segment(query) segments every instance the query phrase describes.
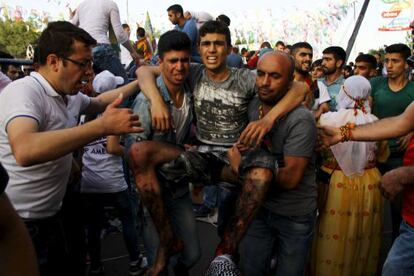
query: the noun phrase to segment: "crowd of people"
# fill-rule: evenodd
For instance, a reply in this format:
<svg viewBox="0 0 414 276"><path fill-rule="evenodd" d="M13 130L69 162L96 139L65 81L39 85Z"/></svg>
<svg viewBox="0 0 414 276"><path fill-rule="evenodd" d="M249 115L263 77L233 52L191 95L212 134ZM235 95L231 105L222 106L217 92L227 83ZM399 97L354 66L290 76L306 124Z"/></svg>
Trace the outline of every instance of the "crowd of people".
<svg viewBox="0 0 414 276"><path fill-rule="evenodd" d="M179 5L172 5L165 10L175 29L162 33L156 45L141 26L136 29L137 42L130 41L131 26L121 23L117 4L111 0L85 0L72 12L70 21L51 22L42 32L35 48L32 66L19 73L19 65L2 63L0 77L0 267L3 275L105 275L101 254L102 231L105 226L106 207L111 206L119 218L129 258L129 275L188 275L202 255L196 220L217 213L217 234L220 240L205 275L398 275L414 273L414 247L411 239L414 232L414 143L412 139L414 111L414 86L409 77L413 61L410 48L402 43L387 45L384 56L361 53L347 65L347 54L341 46L328 46L320 59L314 60L313 46L304 41L288 44L278 40L274 46L265 40L258 50L234 47L231 40L230 18L223 14L215 18L206 12L186 11ZM380 258L385 202L391 206L393 244L384 263ZM195 208L192 198L193 187L204 187L203 203Z"/></svg>

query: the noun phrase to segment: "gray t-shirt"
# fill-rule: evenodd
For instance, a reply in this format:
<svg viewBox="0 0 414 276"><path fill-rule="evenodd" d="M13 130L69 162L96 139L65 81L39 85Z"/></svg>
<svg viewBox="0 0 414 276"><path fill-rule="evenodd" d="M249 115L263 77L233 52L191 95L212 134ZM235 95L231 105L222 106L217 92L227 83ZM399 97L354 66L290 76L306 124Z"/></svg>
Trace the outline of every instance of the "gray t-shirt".
<svg viewBox="0 0 414 276"><path fill-rule="evenodd" d="M255 94L255 76L247 69L242 69L230 68L231 73L228 79L219 83L213 81L208 78L204 65L196 64L192 64L190 70L189 83L194 96L194 104L197 123L197 137L201 142L212 145L230 146L236 142L244 128L248 125L248 104Z"/></svg>
<svg viewBox="0 0 414 276"><path fill-rule="evenodd" d="M285 190L276 185L270 186L264 207L277 214L287 216L298 216L308 214L317 209L317 189L315 179L315 154L314 150L317 137L317 133L315 121L311 113L305 107L301 106L295 109L279 120L274 126L268 135L271 145L271 152L276 156L279 168L284 167L284 156L299 157L304 157L309 158L309 164L305 171L303 179L295 189L289 190ZM256 96L249 106L249 119L253 121L258 119L260 102Z"/></svg>

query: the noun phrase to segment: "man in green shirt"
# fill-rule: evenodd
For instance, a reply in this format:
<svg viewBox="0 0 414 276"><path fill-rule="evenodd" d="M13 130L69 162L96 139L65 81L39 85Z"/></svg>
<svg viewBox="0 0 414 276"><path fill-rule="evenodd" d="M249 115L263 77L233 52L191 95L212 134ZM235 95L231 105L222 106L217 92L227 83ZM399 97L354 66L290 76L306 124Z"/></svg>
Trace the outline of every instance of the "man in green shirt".
<svg viewBox="0 0 414 276"><path fill-rule="evenodd" d="M387 77L378 77L371 79L372 93L371 91L373 114L380 119L401 115L407 107L414 99L414 83L408 80L407 71L409 67L406 60L411 54L410 48L404 44L394 44L389 46L384 50L386 51L384 63L387 71ZM390 156L386 162L378 166L382 174L388 171L398 167L402 166L403 157L408 144L412 137L412 132L407 135L399 138L389 140ZM391 209L393 229L393 239L397 238L401 220L400 211L396 204L391 204Z"/></svg>

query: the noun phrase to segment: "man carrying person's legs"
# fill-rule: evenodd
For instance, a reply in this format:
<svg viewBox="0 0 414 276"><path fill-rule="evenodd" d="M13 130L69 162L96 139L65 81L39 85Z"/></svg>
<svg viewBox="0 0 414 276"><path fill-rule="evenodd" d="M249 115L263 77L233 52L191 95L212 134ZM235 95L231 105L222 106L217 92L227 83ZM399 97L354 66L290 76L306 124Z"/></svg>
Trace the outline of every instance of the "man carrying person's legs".
<svg viewBox="0 0 414 276"><path fill-rule="evenodd" d="M230 50L231 42L229 28L219 21L208 21L200 29L199 49L204 65L191 64L189 80L194 98L194 106L197 123L197 140L195 149L180 152L168 145L163 146L147 143L145 149L137 143L131 148L130 155L133 164L139 164L140 160L139 156L144 154L151 163L147 165L147 172L141 183L136 183L143 187L149 200L156 202L153 214L158 214L152 218L159 221L157 230L162 238L163 234L167 238L160 241L159 253L163 252L156 262L155 272L164 270L169 258L173 254L179 241L172 241L171 227L167 227L168 220L160 215L166 212L160 212L160 208L164 208L162 200L156 193L160 185L153 170L159 165L174 160L167 165L172 167L170 181L179 181L186 178L193 182L216 183L223 179L235 183L235 175L227 166L227 150L239 139L247 146L261 140L264 135L272 126L275 120L296 106L303 100L306 88L302 84L295 83L284 99L261 120L248 125L247 108L249 102L255 94L255 85L254 76L246 69L227 68L226 63L226 58ZM238 244L263 199L268 185L274 175L269 171L275 169L275 164L270 165L257 162L253 157L249 170L241 188L245 196L238 204L235 218L224 235L222 241L217 249L217 255L226 254L232 255L236 254ZM160 129L167 128L170 123L162 118L169 118L168 111L162 110L165 106L152 78L159 72L157 68L141 67L138 71L138 78L143 81L142 90L148 97L152 104L151 110L153 127Z"/></svg>
<svg viewBox="0 0 414 276"><path fill-rule="evenodd" d="M270 153L277 161L279 168L266 194L266 198L257 215L250 225L242 242L242 258L244 266L244 275L268 275L273 252L275 247L276 259L276 275L303 275L313 235L316 216L316 205L317 192L315 180L315 156L314 149L316 141L316 125L312 115L304 106L298 106L278 121L266 137L265 143L262 144L262 157ZM260 119L284 97L293 80L294 62L289 56L279 51L266 54L259 59L257 70L256 84L258 88L258 97L249 104L249 120L255 120ZM246 172L246 163L250 156L243 158L236 144L229 152L231 167L243 178Z"/></svg>

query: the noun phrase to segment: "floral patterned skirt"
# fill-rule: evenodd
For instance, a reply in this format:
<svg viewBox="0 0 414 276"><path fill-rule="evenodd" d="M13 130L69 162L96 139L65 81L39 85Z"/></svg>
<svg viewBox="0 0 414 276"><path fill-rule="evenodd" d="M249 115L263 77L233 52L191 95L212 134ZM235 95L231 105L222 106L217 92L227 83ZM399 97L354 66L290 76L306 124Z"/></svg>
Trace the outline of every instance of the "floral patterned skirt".
<svg viewBox="0 0 414 276"><path fill-rule="evenodd" d="M316 230L312 253L312 275L329 276L342 275L376 275L378 267L382 233L383 201L379 187L381 175L377 168L366 169L363 175L350 178L344 175L341 170L335 170L331 177L325 209L320 211L320 216ZM329 174L332 170L322 167Z"/></svg>

